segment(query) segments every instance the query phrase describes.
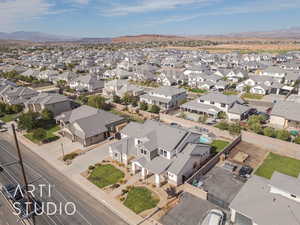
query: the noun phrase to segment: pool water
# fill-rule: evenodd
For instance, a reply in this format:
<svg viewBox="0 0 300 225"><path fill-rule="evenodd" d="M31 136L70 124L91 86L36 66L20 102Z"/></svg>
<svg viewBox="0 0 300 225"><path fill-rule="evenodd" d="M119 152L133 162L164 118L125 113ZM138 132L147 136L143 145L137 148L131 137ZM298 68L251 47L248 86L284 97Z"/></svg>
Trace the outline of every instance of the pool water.
<svg viewBox="0 0 300 225"><path fill-rule="evenodd" d="M202 143L206 144L210 142L211 141L207 138L203 136L202 135L199 139L200 143Z"/></svg>

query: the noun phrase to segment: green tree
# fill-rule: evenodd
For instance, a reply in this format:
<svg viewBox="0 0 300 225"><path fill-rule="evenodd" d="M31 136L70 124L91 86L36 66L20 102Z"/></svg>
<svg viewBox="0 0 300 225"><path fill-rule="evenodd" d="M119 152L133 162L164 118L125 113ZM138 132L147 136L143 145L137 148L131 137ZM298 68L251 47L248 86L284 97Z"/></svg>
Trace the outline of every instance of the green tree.
<svg viewBox="0 0 300 225"><path fill-rule="evenodd" d="M236 135L241 133L241 126L238 124L230 124L228 128L228 131L231 133L229 134Z"/></svg>
<svg viewBox="0 0 300 225"><path fill-rule="evenodd" d="M145 102L140 102L140 110L147 111L148 108L148 104Z"/></svg>
<svg viewBox="0 0 300 225"><path fill-rule="evenodd" d="M16 113L20 113L23 109L24 108L23 105L19 104L15 105L12 105L11 107L15 114Z"/></svg>
<svg viewBox="0 0 300 225"><path fill-rule="evenodd" d="M260 123L253 123L250 125L250 129L256 133L258 134L262 132L262 127Z"/></svg>
<svg viewBox="0 0 300 225"><path fill-rule="evenodd" d="M26 113L23 113L20 115L17 124L18 122L18 128L24 130L28 130L26 131L32 130L38 127L39 124L40 114L36 112L30 112Z"/></svg>
<svg viewBox="0 0 300 225"><path fill-rule="evenodd" d="M59 88L63 88L64 87L68 84L67 83L65 80L58 80L56 84Z"/></svg>
<svg viewBox="0 0 300 225"><path fill-rule="evenodd" d="M227 117L226 113L222 111L220 111L217 115L218 119L226 119Z"/></svg>
<svg viewBox="0 0 300 225"><path fill-rule="evenodd" d="M46 130L42 128L38 128L34 130L33 133L33 138L40 141L44 140L46 138L47 134Z"/></svg>
<svg viewBox="0 0 300 225"><path fill-rule="evenodd" d="M275 136L275 132L273 128L269 127L267 127L263 129L263 134L266 136L270 137L274 137Z"/></svg>
<svg viewBox="0 0 300 225"><path fill-rule="evenodd" d="M294 141L296 144L300 144L300 136L299 136L295 138Z"/></svg>
<svg viewBox="0 0 300 225"><path fill-rule="evenodd" d="M86 103L90 106L100 109L107 110L109 109L109 105L106 103L106 99L103 97L99 95L95 95L97 96L92 96L88 98L88 103Z"/></svg>
<svg viewBox="0 0 300 225"><path fill-rule="evenodd" d="M198 121L198 122L203 123L205 123L206 122L208 118L207 114L202 115L204 116L199 116Z"/></svg>
<svg viewBox="0 0 300 225"><path fill-rule="evenodd" d="M122 102L120 97L116 95L114 95L113 98L113 102L116 103L120 104Z"/></svg>
<svg viewBox="0 0 300 225"><path fill-rule="evenodd" d="M281 140L288 141L290 138L290 133L286 130L277 130L276 133L276 138L277 138Z"/></svg>
<svg viewBox="0 0 300 225"><path fill-rule="evenodd" d="M250 92L251 86L245 86L243 90L248 93Z"/></svg>
<svg viewBox="0 0 300 225"><path fill-rule="evenodd" d="M151 106L150 111L152 113L158 114L160 111L160 107L154 104L154 105Z"/></svg>
<svg viewBox="0 0 300 225"><path fill-rule="evenodd" d="M50 121L54 119L54 116L52 111L48 109L45 108L41 113L42 119L48 121Z"/></svg>
<svg viewBox="0 0 300 225"><path fill-rule="evenodd" d="M229 125L226 121L222 121L220 122L215 126L218 128L222 130L228 130L229 126Z"/></svg>

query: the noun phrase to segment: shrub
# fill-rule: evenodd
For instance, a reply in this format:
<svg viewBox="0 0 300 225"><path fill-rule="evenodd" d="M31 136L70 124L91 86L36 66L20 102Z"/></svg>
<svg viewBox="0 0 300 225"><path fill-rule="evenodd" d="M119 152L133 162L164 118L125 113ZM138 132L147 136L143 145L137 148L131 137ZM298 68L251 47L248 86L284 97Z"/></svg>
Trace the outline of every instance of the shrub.
<svg viewBox="0 0 300 225"><path fill-rule="evenodd" d="M229 124L226 122L224 121L222 121L216 125L216 127L222 130L228 130Z"/></svg>
<svg viewBox="0 0 300 225"><path fill-rule="evenodd" d="M226 113L222 111L217 114L218 119L226 119L227 117Z"/></svg>
<svg viewBox="0 0 300 225"><path fill-rule="evenodd" d="M235 135L236 134L240 134L241 132L241 126L238 124L231 124L230 126L229 124L228 130L230 133L231 134Z"/></svg>
<svg viewBox="0 0 300 225"><path fill-rule="evenodd" d="M122 203L125 199L125 197L120 197L120 201L122 201Z"/></svg>
<svg viewBox="0 0 300 225"><path fill-rule="evenodd" d="M250 129L253 131L258 134L262 132L262 125L261 127L260 123L253 123L250 125Z"/></svg>
<svg viewBox="0 0 300 225"><path fill-rule="evenodd" d="M263 129L263 134L266 136L270 137L274 137L275 136L275 132L273 128L267 127Z"/></svg>
<svg viewBox="0 0 300 225"><path fill-rule="evenodd" d="M286 130L277 130L276 133L276 138L277 138L281 140L288 141L290 138L290 133Z"/></svg>
<svg viewBox="0 0 300 225"><path fill-rule="evenodd" d="M295 138L294 141L296 144L300 144L300 136L299 136Z"/></svg>
<svg viewBox="0 0 300 225"><path fill-rule="evenodd" d="M75 153L70 153L64 156L63 159L64 161L71 160L72 160L78 156L80 154L73 152Z"/></svg>
<svg viewBox="0 0 300 225"><path fill-rule="evenodd" d="M147 111L148 107L148 104L145 102L141 102L140 105L140 110Z"/></svg>
<svg viewBox="0 0 300 225"><path fill-rule="evenodd" d="M91 165L88 167L88 170L91 170L95 169L95 166Z"/></svg>
<svg viewBox="0 0 300 225"><path fill-rule="evenodd" d="M47 134L46 130L42 128L37 128L39 129L35 129L33 132L33 138L40 141L44 140L46 138Z"/></svg>
<svg viewBox="0 0 300 225"><path fill-rule="evenodd" d="M129 190L123 189L122 188L122 192L121 195L126 195L124 194L128 193Z"/></svg>
<svg viewBox="0 0 300 225"><path fill-rule="evenodd" d="M160 111L160 107L154 104L154 105L151 106L150 111L152 113L158 114Z"/></svg>

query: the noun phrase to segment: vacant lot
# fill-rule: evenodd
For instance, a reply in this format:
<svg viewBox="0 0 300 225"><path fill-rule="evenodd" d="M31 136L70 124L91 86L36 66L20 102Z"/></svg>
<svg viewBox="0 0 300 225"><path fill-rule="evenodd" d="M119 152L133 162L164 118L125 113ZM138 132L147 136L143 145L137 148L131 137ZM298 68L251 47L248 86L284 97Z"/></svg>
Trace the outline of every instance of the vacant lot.
<svg viewBox="0 0 300 225"><path fill-rule="evenodd" d="M265 158L268 153L269 152L265 150L256 146L242 141L238 145L234 147L230 153L229 158L230 161L238 152L242 152L248 154L248 156L249 156L245 162L245 164L250 166L253 168L257 168L262 162Z"/></svg>
<svg viewBox="0 0 300 225"><path fill-rule="evenodd" d="M271 178L274 171L276 171L290 176L297 177L299 177L298 176L300 172L300 160L295 159L278 155L273 153L269 153L269 154L260 167L256 170L255 174L266 178L269 179Z"/></svg>
<svg viewBox="0 0 300 225"><path fill-rule="evenodd" d="M129 208L133 211L138 214L146 210L156 207L159 201L158 197L148 189L144 187L133 187L128 193L127 197L124 203L125 206Z"/></svg>
<svg viewBox="0 0 300 225"><path fill-rule="evenodd" d="M112 165L108 164L109 165L97 165L93 170L91 174L88 179L93 183L98 186L98 187L103 188L110 185L114 184L121 180L124 176L124 173Z"/></svg>

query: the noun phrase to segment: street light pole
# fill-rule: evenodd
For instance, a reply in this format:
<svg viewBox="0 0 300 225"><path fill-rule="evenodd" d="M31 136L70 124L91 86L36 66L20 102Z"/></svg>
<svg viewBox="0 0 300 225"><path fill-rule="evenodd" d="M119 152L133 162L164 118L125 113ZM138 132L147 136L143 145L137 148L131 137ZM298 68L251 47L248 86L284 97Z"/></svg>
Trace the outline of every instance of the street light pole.
<svg viewBox="0 0 300 225"><path fill-rule="evenodd" d="M19 145L16 133L14 124L11 125L12 127L15 143L17 150L19 161L20 167L21 165L21 170L23 177L24 185L25 183L26 196L30 206L30 210L31 212L32 208L31 202L32 204L31 198L28 192L29 192L28 185L27 176L26 178L25 170L23 162L22 156Z"/></svg>

